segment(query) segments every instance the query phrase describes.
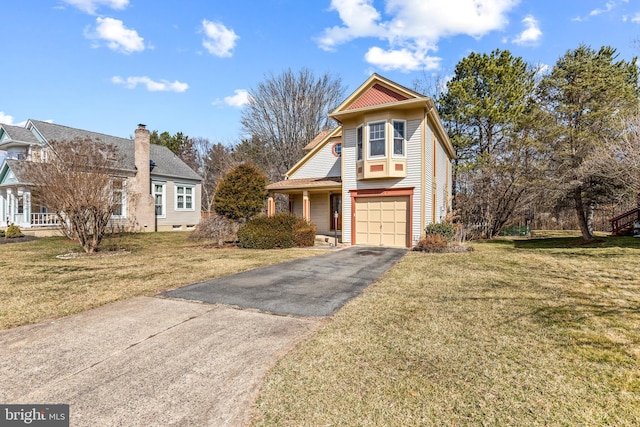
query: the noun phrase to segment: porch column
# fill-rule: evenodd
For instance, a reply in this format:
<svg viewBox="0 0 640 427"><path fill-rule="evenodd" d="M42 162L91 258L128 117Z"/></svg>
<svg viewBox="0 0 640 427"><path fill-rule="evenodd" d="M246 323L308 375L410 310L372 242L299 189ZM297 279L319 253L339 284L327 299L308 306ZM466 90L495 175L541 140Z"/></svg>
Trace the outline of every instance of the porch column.
<svg viewBox="0 0 640 427"><path fill-rule="evenodd" d="M275 203L274 198L272 193L269 193L268 197L267 206L267 215L270 216L274 216L275 214Z"/></svg>
<svg viewBox="0 0 640 427"><path fill-rule="evenodd" d="M24 226L26 227L30 227L33 225L31 221L31 196L30 189L25 189L23 193L23 204Z"/></svg>
<svg viewBox="0 0 640 427"><path fill-rule="evenodd" d="M7 188L7 205L6 220L7 226L14 222L15 208L15 200L12 188Z"/></svg>
<svg viewBox="0 0 640 427"><path fill-rule="evenodd" d="M303 217L306 221L310 221L310 203L308 191L304 190L306 191L303 191Z"/></svg>

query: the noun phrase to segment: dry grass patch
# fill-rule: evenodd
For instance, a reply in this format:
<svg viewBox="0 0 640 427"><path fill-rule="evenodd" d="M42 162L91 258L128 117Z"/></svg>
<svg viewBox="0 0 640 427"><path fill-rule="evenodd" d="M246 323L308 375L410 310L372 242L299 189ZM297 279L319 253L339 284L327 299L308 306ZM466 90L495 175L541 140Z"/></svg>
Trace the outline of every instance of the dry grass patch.
<svg viewBox="0 0 640 427"><path fill-rule="evenodd" d="M412 252L361 296L340 310L317 335L302 343L269 374L256 407L254 426L333 426L552 425L605 425L628 426L640 425L640 242L631 238L608 239L594 247L574 247L575 236L552 240L477 242L473 253L431 255Z"/></svg>
<svg viewBox="0 0 640 427"><path fill-rule="evenodd" d="M30 242L2 245L0 293L0 330L21 325L64 316L130 297L142 295L152 295L165 290L278 262L315 255L322 252L296 249L266 251L234 249L214 249L201 244L187 241L187 233L150 233L126 235L113 238L104 244L105 249L123 248L131 253L115 256L89 256L70 259L58 259L57 255L78 251L78 245L60 237L45 238Z"/></svg>

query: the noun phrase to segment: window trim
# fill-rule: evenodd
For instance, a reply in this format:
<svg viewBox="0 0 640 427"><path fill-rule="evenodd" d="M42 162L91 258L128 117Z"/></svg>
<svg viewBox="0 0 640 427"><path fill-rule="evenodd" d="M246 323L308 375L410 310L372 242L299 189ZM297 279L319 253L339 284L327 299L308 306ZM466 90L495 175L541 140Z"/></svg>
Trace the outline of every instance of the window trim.
<svg viewBox="0 0 640 427"><path fill-rule="evenodd" d="M391 141L391 149L392 157L397 158L407 158L407 121L400 119L394 119L391 121L392 127L391 125L393 131ZM395 123L403 123L403 134L404 132L402 143L402 154L395 154L395 143L396 139L395 134Z"/></svg>
<svg viewBox="0 0 640 427"><path fill-rule="evenodd" d="M123 177L113 177L112 180L112 190L111 188L112 197L116 193L116 189L113 186L113 180L120 180L122 183L122 188L118 190L121 193L122 197L121 201L122 209L120 214L113 213L111 216L112 219L127 219L127 179Z"/></svg>
<svg viewBox="0 0 640 427"><path fill-rule="evenodd" d="M387 120L378 120L378 121L367 122L367 160L378 160L387 158L387 133ZM373 141L378 141L382 140L383 142L384 154L380 155L372 155L371 144L371 127L374 125L378 125L382 123L383 127L384 135L382 139L376 139Z"/></svg>
<svg viewBox="0 0 640 427"><path fill-rule="evenodd" d="M152 181L153 191L152 195L154 200L154 213L156 218L166 218L167 209L166 196L166 182L158 181ZM160 215L156 214L156 198L157 194L161 196L162 206L161 204L162 212ZM162 192L160 193L156 192L156 186L162 186Z"/></svg>
<svg viewBox="0 0 640 427"><path fill-rule="evenodd" d="M174 183L174 205L175 211L195 211L195 185L192 184ZM186 208L187 202L187 196L186 191L183 195L185 196L184 205L186 207L180 208L178 206L178 195L179 197L178 188L185 188L185 189L189 188L192 190L190 195L191 201L191 208Z"/></svg>
<svg viewBox="0 0 640 427"><path fill-rule="evenodd" d="M342 153L342 141L340 140L335 142L334 142L331 148L331 149L333 156L340 158ZM340 146L339 153L338 150L338 146Z"/></svg>

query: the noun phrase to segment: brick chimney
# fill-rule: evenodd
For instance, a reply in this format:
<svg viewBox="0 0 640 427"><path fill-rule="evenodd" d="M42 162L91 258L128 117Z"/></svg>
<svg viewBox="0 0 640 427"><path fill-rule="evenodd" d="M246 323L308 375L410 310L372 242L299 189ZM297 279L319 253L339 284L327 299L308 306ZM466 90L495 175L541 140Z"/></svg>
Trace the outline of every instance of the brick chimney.
<svg viewBox="0 0 640 427"><path fill-rule="evenodd" d="M135 131L134 142L134 158L136 170L133 192L135 195L133 201L134 208L130 218L135 228L140 231L155 231L155 209L153 196L151 194L150 159L150 133L144 124L139 124Z"/></svg>

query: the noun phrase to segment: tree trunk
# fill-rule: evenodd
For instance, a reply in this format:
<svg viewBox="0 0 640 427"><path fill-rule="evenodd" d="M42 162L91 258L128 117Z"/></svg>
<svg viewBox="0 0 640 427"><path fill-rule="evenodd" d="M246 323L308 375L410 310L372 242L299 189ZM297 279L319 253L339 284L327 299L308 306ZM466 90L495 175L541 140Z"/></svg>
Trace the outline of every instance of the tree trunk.
<svg viewBox="0 0 640 427"><path fill-rule="evenodd" d="M593 211L593 207L590 203L586 208L582 199L582 193L581 188L574 189L574 194L575 208L578 219L578 223L582 234L583 240L588 241L593 239L593 233L592 228L589 224L589 217L591 217L591 221L592 223Z"/></svg>

